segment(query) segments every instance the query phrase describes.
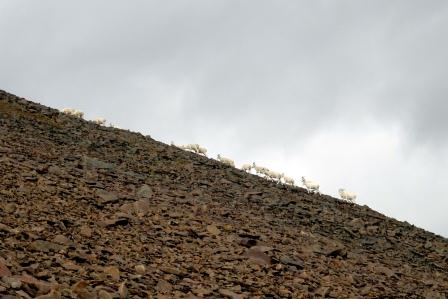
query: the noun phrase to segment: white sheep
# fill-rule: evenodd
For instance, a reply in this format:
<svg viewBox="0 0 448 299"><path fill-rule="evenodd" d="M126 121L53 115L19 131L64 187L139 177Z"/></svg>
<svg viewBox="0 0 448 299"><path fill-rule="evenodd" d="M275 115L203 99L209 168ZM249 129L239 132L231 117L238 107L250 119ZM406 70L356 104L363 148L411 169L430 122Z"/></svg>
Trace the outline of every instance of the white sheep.
<svg viewBox="0 0 448 299"><path fill-rule="evenodd" d="M319 183L310 180L304 179L306 178L302 176L302 182L303 184L306 188L308 192L308 193L312 193L311 192L320 194L319 187Z"/></svg>
<svg viewBox="0 0 448 299"><path fill-rule="evenodd" d="M79 118L83 118L84 114L82 111L78 110L74 110L73 114L72 115Z"/></svg>
<svg viewBox="0 0 448 299"><path fill-rule="evenodd" d="M197 154L201 154L205 156L206 156L207 150L206 148L202 147L198 144L189 144L184 147L191 151Z"/></svg>
<svg viewBox="0 0 448 299"><path fill-rule="evenodd" d="M106 119L105 119L101 117L95 119L92 121L96 124L104 126L106 123Z"/></svg>
<svg viewBox="0 0 448 299"><path fill-rule="evenodd" d="M350 202L354 203L357 197L358 196L354 193L346 190L342 188L338 190L339 194L341 198L341 199L346 200Z"/></svg>
<svg viewBox="0 0 448 299"><path fill-rule="evenodd" d="M191 146L189 145L177 145L172 141L171 140L171 145L174 146L175 146L183 150L191 150Z"/></svg>
<svg viewBox="0 0 448 299"><path fill-rule="evenodd" d="M75 109L69 108L63 108L62 111L64 114L73 115L73 114L75 111Z"/></svg>
<svg viewBox="0 0 448 299"><path fill-rule="evenodd" d="M197 154L201 154L206 157L207 155L206 156L207 152L207 149L204 147L198 146L196 149Z"/></svg>
<svg viewBox="0 0 448 299"><path fill-rule="evenodd" d="M241 166L241 170L245 171L246 172L250 172L252 168L252 164L244 164Z"/></svg>
<svg viewBox="0 0 448 299"><path fill-rule="evenodd" d="M277 181L275 182L279 183L281 182L282 174L279 173L275 171L269 170L265 170L264 173L268 179L269 179L273 181Z"/></svg>
<svg viewBox="0 0 448 299"><path fill-rule="evenodd" d="M229 166L234 167L235 167L235 164L233 160L225 157L223 157L219 154L218 153L217 158L218 160L223 163Z"/></svg>
<svg viewBox="0 0 448 299"><path fill-rule="evenodd" d="M171 145L175 146L181 149L189 151L206 156L207 152L207 149L204 147L202 147L198 144L177 145L175 145L173 141L171 141Z"/></svg>
<svg viewBox="0 0 448 299"><path fill-rule="evenodd" d="M62 109L63 110L61 111L65 114L74 116L79 118L83 118L84 114L82 111L70 108L66 108Z"/></svg>
<svg viewBox="0 0 448 299"><path fill-rule="evenodd" d="M252 168L254 168L258 175L259 174L263 174L263 175L268 171L270 170L268 168L256 165L256 164L254 161L253 164Z"/></svg>
<svg viewBox="0 0 448 299"><path fill-rule="evenodd" d="M282 173L282 177L285 183L285 184L293 186L295 185L295 182L293 178L289 177L284 175L284 173Z"/></svg>
<svg viewBox="0 0 448 299"><path fill-rule="evenodd" d="M187 144L185 147L189 150L195 153L198 153L199 151L199 146L200 148L199 144Z"/></svg>

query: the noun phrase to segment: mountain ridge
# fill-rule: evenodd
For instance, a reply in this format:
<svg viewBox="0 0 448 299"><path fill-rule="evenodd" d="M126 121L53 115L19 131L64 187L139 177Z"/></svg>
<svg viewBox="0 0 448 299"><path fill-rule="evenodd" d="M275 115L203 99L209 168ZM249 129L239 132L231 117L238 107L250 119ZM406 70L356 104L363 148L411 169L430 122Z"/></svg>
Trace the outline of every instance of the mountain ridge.
<svg viewBox="0 0 448 299"><path fill-rule="evenodd" d="M59 298L192 298L311 298L319 297L348 298L446 298L448 287L448 240L442 237L409 224L392 219L365 206L354 205L329 196L308 194L304 188L281 186L210 159L170 146L138 133L96 125L0 90L0 176L0 235L3 240L0 246L0 292L3 296ZM138 271L136 266L143 266L145 271Z"/></svg>

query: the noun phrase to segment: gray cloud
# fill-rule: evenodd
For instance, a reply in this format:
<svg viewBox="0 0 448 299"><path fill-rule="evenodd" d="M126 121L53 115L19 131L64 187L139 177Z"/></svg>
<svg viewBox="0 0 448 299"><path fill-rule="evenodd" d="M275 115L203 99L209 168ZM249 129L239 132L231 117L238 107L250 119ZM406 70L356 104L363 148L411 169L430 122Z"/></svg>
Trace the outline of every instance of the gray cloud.
<svg viewBox="0 0 448 299"><path fill-rule="evenodd" d="M356 175L368 180L367 174L388 171L386 163L370 163L368 159L389 161L395 168L419 155L414 164L422 173L434 173L448 180L448 173L436 165L446 165L447 139L443 137L448 128L446 87L448 51L448 3L444 1L375 1L365 2L343 1L134 1L130 4L116 1L79 1L71 3L56 1L39 1L39 5L27 0L13 0L0 2L0 76L1 88L55 107L73 106L86 111L88 117L103 116L122 126L147 133L166 141L173 139L180 142L197 141L207 144L213 151L226 151L238 160L259 159L299 174L301 169L293 169L288 160L294 158L301 167L311 172L318 161L309 150L317 136L327 136L318 142L326 149L317 156L328 163L320 168L323 181L339 177L327 169L340 169L352 160L345 157L344 143L357 148L353 141L372 143L370 147L358 149L367 153L357 155L357 165L379 166L377 170L347 172L346 176ZM377 128L375 132L385 132L387 142L397 139L399 144L381 157L374 138L362 141L367 133L376 136L369 128ZM353 180L367 192L366 203L372 202L382 192L368 189L368 184ZM399 187L394 187L388 196L375 207L385 207L390 198L404 196ZM414 180L404 172L396 172L403 177L399 184L407 184ZM424 216L414 216L416 221L432 227ZM448 231L439 224L436 229L446 235ZM399 208L391 209L388 214L397 215ZM447 195L438 187L440 197Z"/></svg>

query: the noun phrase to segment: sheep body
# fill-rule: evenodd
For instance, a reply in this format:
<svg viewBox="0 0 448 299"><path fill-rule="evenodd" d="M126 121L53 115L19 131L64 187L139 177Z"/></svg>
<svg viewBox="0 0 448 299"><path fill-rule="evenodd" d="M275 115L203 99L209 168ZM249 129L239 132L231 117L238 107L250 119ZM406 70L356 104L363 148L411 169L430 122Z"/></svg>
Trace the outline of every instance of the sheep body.
<svg viewBox="0 0 448 299"><path fill-rule="evenodd" d="M269 170L265 171L264 172L264 173L270 180L280 182L282 176L283 175L275 171Z"/></svg>
<svg viewBox="0 0 448 299"><path fill-rule="evenodd" d="M187 145L190 149L191 150L196 153L198 154L202 154L202 155L206 156L207 150L205 147L202 147L198 144L190 144L188 145Z"/></svg>
<svg viewBox="0 0 448 299"><path fill-rule="evenodd" d="M319 183L309 180L308 180L304 177L302 177L302 182L303 184L306 188L308 192L309 193L313 192L314 193L319 193L320 195L319 186L320 188Z"/></svg>
<svg viewBox="0 0 448 299"><path fill-rule="evenodd" d="M82 111L71 108L64 108L63 107L62 112L65 114L74 116L79 118L83 118L84 117L84 113Z"/></svg>
<svg viewBox="0 0 448 299"><path fill-rule="evenodd" d="M244 164L241 166L241 170L245 171L246 172L250 172L252 168L252 164Z"/></svg>
<svg viewBox="0 0 448 299"><path fill-rule="evenodd" d="M217 158L218 160L223 163L229 166L234 167L235 167L235 164L233 160L225 157L223 157L219 154L218 153Z"/></svg>
<svg viewBox="0 0 448 299"><path fill-rule="evenodd" d="M84 117L84 113L83 112L79 110L75 110L73 113L74 116L79 118L83 118Z"/></svg>
<svg viewBox="0 0 448 299"><path fill-rule="evenodd" d="M96 124L105 126L104 125L106 124L106 119L105 119L101 117L97 118L92 121Z"/></svg>
<svg viewBox="0 0 448 299"><path fill-rule="evenodd" d="M109 127L117 129L123 129L119 126L115 125L111 123L109 123Z"/></svg>
<svg viewBox="0 0 448 299"><path fill-rule="evenodd" d="M282 175L283 179L285 183L285 184L293 186L295 185L295 182L293 178L286 176L283 174Z"/></svg>
<svg viewBox="0 0 448 299"><path fill-rule="evenodd" d="M348 191L342 188L338 190L339 194L341 198L342 199L351 202L355 202L357 195L353 192Z"/></svg>
<svg viewBox="0 0 448 299"><path fill-rule="evenodd" d="M176 145L172 140L170 145L175 146L181 149L189 151L206 156L207 150L205 147L202 147L198 144L177 145Z"/></svg>
<svg viewBox="0 0 448 299"><path fill-rule="evenodd" d="M265 175L269 170L268 168L256 165L256 164L254 161L253 164L252 168L254 168L257 173L257 174L261 174Z"/></svg>
<svg viewBox="0 0 448 299"><path fill-rule="evenodd" d="M69 108L63 108L62 111L64 114L72 115L74 113L75 109Z"/></svg>

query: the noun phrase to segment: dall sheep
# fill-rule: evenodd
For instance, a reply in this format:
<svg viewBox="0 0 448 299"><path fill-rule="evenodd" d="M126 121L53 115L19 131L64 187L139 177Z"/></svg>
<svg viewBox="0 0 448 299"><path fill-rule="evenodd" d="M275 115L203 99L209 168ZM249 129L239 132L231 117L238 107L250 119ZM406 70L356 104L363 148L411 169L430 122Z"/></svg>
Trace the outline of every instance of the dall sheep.
<svg viewBox="0 0 448 299"><path fill-rule="evenodd" d="M96 124L104 126L106 123L106 119L105 119L101 117L95 119L92 121Z"/></svg>
<svg viewBox="0 0 448 299"><path fill-rule="evenodd" d="M269 179L273 181L277 181L275 182L279 183L281 182L282 174L279 173L275 171L269 170L265 171L264 172L264 173L268 179Z"/></svg>
<svg viewBox="0 0 448 299"><path fill-rule="evenodd" d="M309 180L302 176L302 182L303 184L306 188L309 194L311 192L320 194L319 187L319 183Z"/></svg>
<svg viewBox="0 0 448 299"><path fill-rule="evenodd" d="M206 148L201 146L198 144L189 144L191 145L187 145L191 148L191 150L194 152L198 154L202 154L202 155L206 156L207 150Z"/></svg>
<svg viewBox="0 0 448 299"><path fill-rule="evenodd" d="M109 123L109 127L117 129L123 129L119 126L115 125L111 123Z"/></svg>
<svg viewBox="0 0 448 299"><path fill-rule="evenodd" d="M64 114L72 115L74 113L75 109L69 108L63 108L62 111Z"/></svg>
<svg viewBox="0 0 448 299"><path fill-rule="evenodd" d="M177 145L175 145L173 141L171 141L171 145L174 146L175 146L181 149L189 151L206 156L207 150L206 148L202 147L198 144Z"/></svg>
<svg viewBox="0 0 448 299"><path fill-rule="evenodd" d="M258 175L259 174L264 174L270 170L268 168L256 165L256 164L254 161L253 164L252 168L254 168Z"/></svg>
<svg viewBox="0 0 448 299"><path fill-rule="evenodd" d="M341 198L341 199L354 203L357 197L358 196L354 193L346 190L342 188L338 190L339 194Z"/></svg>
<svg viewBox="0 0 448 299"><path fill-rule="evenodd" d="M191 145L177 145L172 141L171 140L171 145L179 148L183 150L191 150Z"/></svg>
<svg viewBox="0 0 448 299"><path fill-rule="evenodd" d="M295 185L295 182L293 178L289 177L284 175L284 173L282 173L282 177L285 183L285 184L293 186Z"/></svg>
<svg viewBox="0 0 448 299"><path fill-rule="evenodd" d="M222 157L219 153L217 156L217 160L218 160L223 163L229 166L234 167L235 167L235 164L233 160L225 157Z"/></svg>
<svg viewBox="0 0 448 299"><path fill-rule="evenodd" d="M83 112L79 110L75 110L73 114L74 116L79 118L83 118L84 114Z"/></svg>
<svg viewBox="0 0 448 299"><path fill-rule="evenodd" d="M241 166L241 170L245 171L246 172L250 172L252 168L252 164L244 164Z"/></svg>
<svg viewBox="0 0 448 299"><path fill-rule="evenodd" d="M62 112L68 115L71 115L79 118L83 118L84 117L84 113L82 111L70 108L65 108L61 110L63 111Z"/></svg>

